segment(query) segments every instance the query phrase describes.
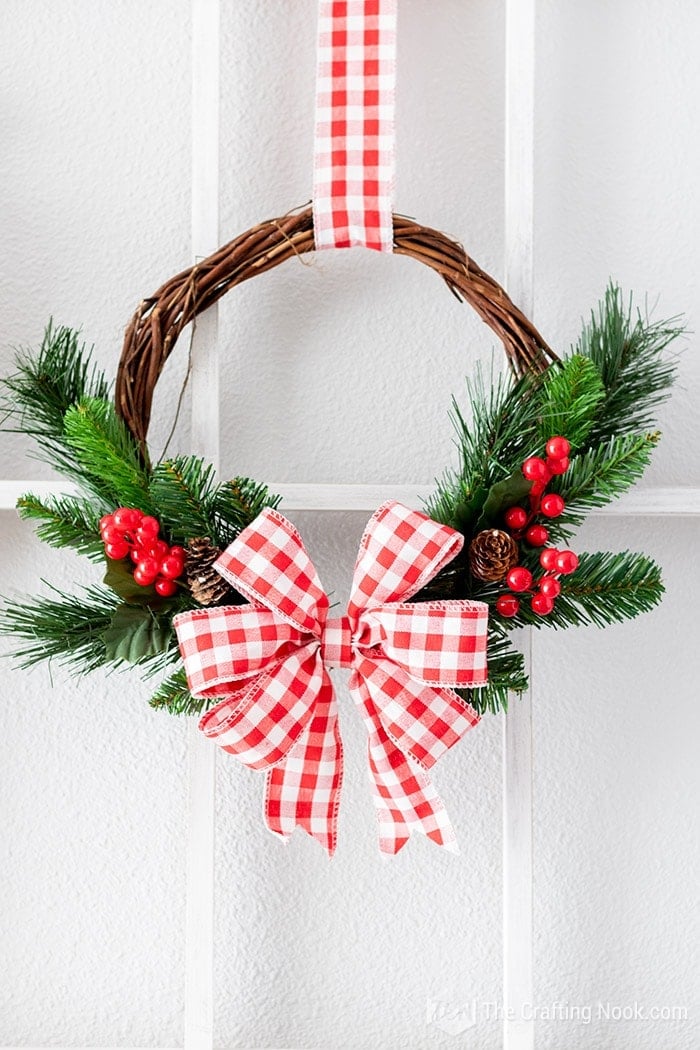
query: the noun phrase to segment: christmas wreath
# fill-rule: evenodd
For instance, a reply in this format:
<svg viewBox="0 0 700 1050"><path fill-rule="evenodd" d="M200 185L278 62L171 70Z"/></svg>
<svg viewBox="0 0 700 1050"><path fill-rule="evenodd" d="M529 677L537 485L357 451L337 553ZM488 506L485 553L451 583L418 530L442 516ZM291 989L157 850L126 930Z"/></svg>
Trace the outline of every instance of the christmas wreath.
<svg viewBox="0 0 700 1050"><path fill-rule="evenodd" d="M177 714L202 714L214 700L190 693L172 622L186 610L242 604L246 599L215 566L223 551L267 508L276 508L280 500L264 485L247 478L218 482L211 466L193 454L152 461L146 444L153 390L164 363L183 329L230 288L314 247L312 214L309 210L256 226L198 265L173 278L140 305L127 330L114 393L75 331L49 325L39 350L18 353L15 373L3 381L5 426L31 435L39 456L73 484L76 493L53 499L24 494L17 503L20 516L35 523L39 538L53 547L74 549L95 563L102 580L72 595L53 587L48 595L5 601L0 630L20 640L14 654L23 668L55 659L80 675L101 667L137 666L145 676L160 676L150 705ZM660 569L648 556L630 552L576 553L567 545L588 512L618 497L641 476L658 441L653 412L667 396L674 377L674 362L663 353L683 329L677 319L653 322L626 302L619 288L610 286L570 352L559 359L496 283L448 237L395 216L394 251L417 259L437 271L457 298L469 302L502 340L511 369L504 375L481 371L467 381L467 399L455 399L452 415L459 451L459 465L443 474L425 509L430 518L461 533L463 550L415 595L415 601L466 599L488 604L488 684L461 692L477 713L505 709L509 694L527 688L523 659L511 642L510 632L521 625L567 627L591 623L603 627L651 609L663 595Z"/></svg>

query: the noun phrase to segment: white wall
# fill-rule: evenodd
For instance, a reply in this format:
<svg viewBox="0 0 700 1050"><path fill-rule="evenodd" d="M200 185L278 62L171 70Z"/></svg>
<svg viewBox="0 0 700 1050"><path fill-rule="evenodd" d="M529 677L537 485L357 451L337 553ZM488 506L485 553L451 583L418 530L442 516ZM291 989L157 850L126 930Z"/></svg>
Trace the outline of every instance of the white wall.
<svg viewBox="0 0 700 1050"><path fill-rule="evenodd" d="M658 613L612 630L541 634L535 640L536 1002L686 1007L687 1022L541 1020L537 1045L548 1050L689 1050L698 1046L698 779L697 522L638 520L587 525L578 548L647 549L664 565L669 596ZM338 854L332 865L301 834L285 851L259 821L261 779L231 760L219 762L217 842L217 1043L226 1047L385 1048L464 1047L492 1050L500 1045L500 1024L484 1018L457 1038L424 1021L428 996L459 1004L500 999L500 723L487 718L439 768L436 778L457 826L464 854L454 859L420 839L388 866L379 861L363 766L363 732L345 694L340 698L348 766ZM182 1031L184 883L184 725L146 707L147 690L128 677L94 678L76 685L58 670L26 675L2 665L2 976L0 980L0 1045L177 1046ZM48 317L82 328L110 372L116 367L123 329L137 301L189 262L189 0L2 0L0 41L1 371L10 369L13 344L36 344ZM690 0L540 1L538 18L536 320L552 345L566 347L610 275L657 304L659 317L685 311L692 330L700 313L700 199L697 193L700 8ZM491 336L428 274L410 262L357 252L286 267L240 289L223 305L224 469L279 480L430 482L452 453L445 411L477 357L490 354ZM502 256L503 9L492 0L401 1L397 208L460 238L480 263L499 276ZM310 196L315 2L224 3L222 227L225 237L306 201ZM700 393L700 368L692 336L649 483L700 486L695 407ZM63 584L91 578L84 562L41 548L25 525L2 517L3 592L35 591L40 577ZM296 516L326 585L345 594L363 515ZM46 477L19 437L1 435L3 470L8 477ZM183 353L165 379L154 438L165 433Z"/></svg>

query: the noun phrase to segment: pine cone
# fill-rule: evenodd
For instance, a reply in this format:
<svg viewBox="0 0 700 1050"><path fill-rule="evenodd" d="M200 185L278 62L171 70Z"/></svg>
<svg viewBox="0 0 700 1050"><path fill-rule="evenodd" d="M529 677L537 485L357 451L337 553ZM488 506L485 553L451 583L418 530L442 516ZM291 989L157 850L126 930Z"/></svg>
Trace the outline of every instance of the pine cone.
<svg viewBox="0 0 700 1050"><path fill-rule="evenodd" d="M212 566L222 552L218 547L212 545L209 537L197 537L189 540L186 546L187 554L185 572L188 585L194 599L203 606L210 606L227 603L234 604L238 596L228 583Z"/></svg>
<svg viewBox="0 0 700 1050"><path fill-rule="evenodd" d="M497 582L504 578L509 570L518 563L519 551L516 541L506 532L496 529L488 529L478 533L471 542L469 550L469 562L472 575L479 580L486 582Z"/></svg>

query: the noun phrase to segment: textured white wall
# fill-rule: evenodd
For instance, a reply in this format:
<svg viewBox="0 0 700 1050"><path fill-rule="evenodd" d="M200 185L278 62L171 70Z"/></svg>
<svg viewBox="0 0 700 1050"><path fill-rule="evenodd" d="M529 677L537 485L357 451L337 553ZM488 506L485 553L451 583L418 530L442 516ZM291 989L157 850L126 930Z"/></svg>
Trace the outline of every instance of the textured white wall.
<svg viewBox="0 0 700 1050"><path fill-rule="evenodd" d="M698 659L694 611L700 589L696 521L590 523L577 547L644 548L662 560L669 593L663 609L631 625L535 638L536 1005L594 1004L591 1024L542 1019L537 1044L548 1050L691 1050L698 1046ZM338 856L331 866L303 836L283 850L264 830L259 819L261 779L230 761L219 762L217 866L217 1043L227 1047L384 1048L464 1047L492 1050L500 1045L500 1023L484 1018L457 1037L424 1022L428 996L458 1005L500 999L500 724L488 718L440 767L436 779L458 827L463 857L446 856L420 839L388 866L378 859L363 766L363 732L346 697L340 697L348 765ZM176 1046L182 1030L184 883L184 726L147 708L147 690L128 678L93 678L76 686L59 671L22 674L2 665L2 975L0 979L0 1045ZM48 316L83 329L107 369L115 368L124 326L138 299L189 262L189 0L3 0L0 42L1 371L10 368L13 344L36 344ZM554 346L567 346L610 275L658 303L659 316L685 311L692 329L700 313L700 200L697 196L700 8L689 0L541 3L538 23L536 320ZM491 337L433 278L409 262L349 252L282 269L242 288L223 305L224 471L280 480L430 482L451 455L445 411L477 357L490 353ZM497 2L401 0L397 208L458 237L481 264L499 276L502 256L503 10ZM244 1L224 5L222 230L226 236L309 199L315 1ZM700 485L695 413L700 373L693 337L681 362L681 386L663 420L665 435L650 482ZM33 591L40 576L64 585L91 576L80 560L46 551L9 512L2 517L3 591ZM363 515L296 516L327 586L345 594ZM687 1022L596 1020L597 1002L688 1009ZM4 475L47 477L19 437L1 436ZM184 354L165 378L155 441L165 432Z"/></svg>

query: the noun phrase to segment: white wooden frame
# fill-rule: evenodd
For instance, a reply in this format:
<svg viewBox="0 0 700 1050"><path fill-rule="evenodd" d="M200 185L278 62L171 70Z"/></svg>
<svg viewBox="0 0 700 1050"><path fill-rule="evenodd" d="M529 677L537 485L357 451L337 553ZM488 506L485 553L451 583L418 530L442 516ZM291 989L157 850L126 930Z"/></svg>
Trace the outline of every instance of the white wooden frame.
<svg viewBox="0 0 700 1050"><path fill-rule="evenodd" d="M534 1025L520 1021L521 1005L532 1001L532 803L531 704L529 693L504 719L503 767L504 947L504 1050L533 1050ZM195 719L188 727L188 759L185 1050L212 1050L213 1033L214 852L215 748L198 732ZM529 315L532 311L533 169L535 0L506 0L506 210L505 284L515 302ZM219 246L219 0L192 0L193 55L192 60L192 243L195 262ZM219 381L216 349L217 315L216 306L199 318L194 343L192 379L192 448L217 465L219 454ZM427 486L271 484L271 488L282 495L286 510L352 510L371 512L388 497L419 508L432 489ZM682 488L639 489L594 514L609 516L700 516L700 489ZM0 480L0 510L14 509L17 498L28 490L41 494L66 492L68 486L60 482ZM528 634L525 647L529 662L532 644Z"/></svg>

